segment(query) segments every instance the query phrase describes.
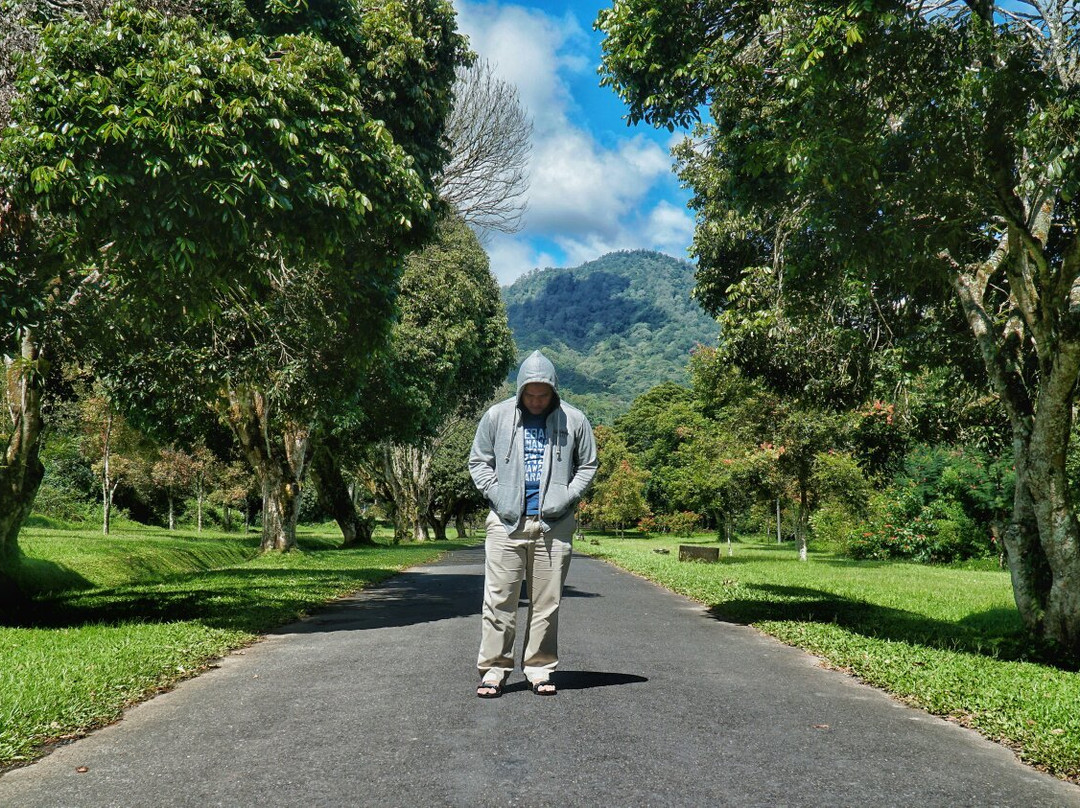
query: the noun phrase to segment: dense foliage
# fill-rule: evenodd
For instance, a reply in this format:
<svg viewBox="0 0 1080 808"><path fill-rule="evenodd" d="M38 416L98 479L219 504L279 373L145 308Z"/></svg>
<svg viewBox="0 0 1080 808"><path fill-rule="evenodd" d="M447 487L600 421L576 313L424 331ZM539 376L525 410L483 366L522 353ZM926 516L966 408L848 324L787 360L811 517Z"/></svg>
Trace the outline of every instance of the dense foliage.
<svg viewBox="0 0 1080 808"><path fill-rule="evenodd" d="M877 401L845 411L827 410L778 394L728 362L722 350L701 348L693 356L689 367L692 387L665 383L637 398L611 429L596 429L602 452L597 479L581 515L594 526L619 528L620 522L635 521L643 532L677 533L699 525L714 530L720 539L762 534L797 543L804 557L810 545L859 558L944 562L998 555L1015 483L1010 459L995 459L982 449L944 443L950 432L913 421L910 408L903 417L894 404ZM922 443L918 436L930 433L937 442Z"/></svg>
<svg viewBox="0 0 1080 808"><path fill-rule="evenodd" d="M307 447L320 414L349 396L357 378L388 335L402 262L433 231L439 209L432 182L448 156L442 140L457 68L469 60L449 2L297 4L238 2L136 4L73 3L67 16L50 3L7 3L3 37L23 49L2 64L6 128L0 149L0 294L4 302L11 421L0 513L0 550L15 557L17 532L40 483L41 398L51 359L58 354L93 362L100 377L112 377L116 402L152 404L136 409L146 426L181 437L178 422L209 408L227 423L262 482L264 505L265 548L291 547Z"/></svg>
<svg viewBox="0 0 1080 808"><path fill-rule="evenodd" d="M1080 657L1080 524L1069 492L1067 459L1080 363L1076 292L1080 271L1080 171L1075 138L1080 115L1080 11L1073 2L824 2L755 0L734 4L686 4L673 8L656 0L619 0L598 19L606 35L604 78L630 105L630 119L671 126L693 122L707 105L710 117L679 150L680 174L693 189L699 220L694 249L700 260L699 291L714 300L746 286L767 292L737 314L747 335L788 329L786 316L804 297L812 313L799 324L820 374L828 377L828 358L842 356L860 318L882 326L874 350L891 347L890 338L930 323L926 344L946 363L964 366L975 348L1009 427L1016 473L1015 498L1003 539L1021 613L1032 634ZM958 305L967 329L967 349L957 349L947 308ZM855 383L874 374L873 361L848 374ZM828 401L833 406L849 406L859 399ZM745 356L761 360L761 344Z"/></svg>

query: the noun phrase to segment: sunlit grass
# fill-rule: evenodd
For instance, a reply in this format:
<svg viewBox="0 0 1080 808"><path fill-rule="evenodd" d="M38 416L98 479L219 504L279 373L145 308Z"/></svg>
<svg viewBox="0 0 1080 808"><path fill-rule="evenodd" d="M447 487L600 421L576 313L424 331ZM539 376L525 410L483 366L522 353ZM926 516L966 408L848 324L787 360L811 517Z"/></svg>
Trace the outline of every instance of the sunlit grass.
<svg viewBox="0 0 1080 808"><path fill-rule="evenodd" d="M0 621L0 767L33 759L48 742L77 736L116 719L125 707L204 669L223 653L253 642L259 634L304 615L330 600L388 577L406 567L425 562L460 544L451 542L339 549L340 535L331 525L301 529L299 553L258 555L258 536L174 531L128 526L104 538L99 531L26 529L19 541L25 556L21 577L23 586L41 592L30 604Z"/></svg>
<svg viewBox="0 0 1080 808"><path fill-rule="evenodd" d="M708 605L720 619L751 624L785 642L806 649L829 663L928 711L956 720L1016 749L1025 761L1066 778L1080 781L1080 674L1042 663L1026 642L1014 603L1008 573L985 561L941 568L901 562L863 562L812 551L805 564L791 545L734 543L731 557L722 544L719 564L678 562L679 543L704 543L710 539L626 538L597 536L576 546Z"/></svg>

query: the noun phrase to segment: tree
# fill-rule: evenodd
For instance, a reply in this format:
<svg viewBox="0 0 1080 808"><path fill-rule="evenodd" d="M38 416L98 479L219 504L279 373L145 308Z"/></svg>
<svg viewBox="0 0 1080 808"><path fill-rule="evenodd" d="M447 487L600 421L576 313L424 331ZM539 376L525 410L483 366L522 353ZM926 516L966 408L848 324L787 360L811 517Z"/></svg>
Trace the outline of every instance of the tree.
<svg viewBox="0 0 1080 808"><path fill-rule="evenodd" d="M711 425L698 431L679 451L682 460L674 488L678 492L680 505L690 511L709 515L716 527L718 540L727 540L730 555L736 521L748 511L759 491L754 477L758 467L752 461L749 448L728 433Z"/></svg>
<svg viewBox="0 0 1080 808"><path fill-rule="evenodd" d="M485 500L476 488L468 471L468 460L479 414L470 412L467 417L454 418L445 437L432 455L430 478L432 496L430 500L428 521L437 539L446 540L446 525L454 518L458 538L467 538L468 532L465 517L484 508Z"/></svg>
<svg viewBox="0 0 1080 808"><path fill-rule="evenodd" d="M79 401L84 431L82 453L89 461L100 485L102 502L102 533L109 536L114 498L117 489L122 483L134 487L144 485L150 478L150 451L147 440L118 413L110 395L99 387Z"/></svg>
<svg viewBox="0 0 1080 808"><path fill-rule="evenodd" d="M204 504L217 486L222 470L222 464L214 454L204 445L198 445L191 454L191 476L192 492L196 498L197 516L197 532L202 532L203 524L203 510Z"/></svg>
<svg viewBox="0 0 1080 808"><path fill-rule="evenodd" d="M614 525L620 537L624 535L625 526L633 524L650 514L644 495L644 484L647 474L633 465L630 459L627 457L620 460L611 476L606 480L603 488L599 491L594 503L601 522L608 525Z"/></svg>
<svg viewBox="0 0 1080 808"><path fill-rule="evenodd" d="M401 283L399 319L392 331L390 349L371 367L357 401L358 441L380 441L380 449L369 454L368 472L377 479L394 504L395 538L423 540L427 534L425 522L431 497L431 465L434 453L451 432L455 415L476 410L505 378L514 357L513 344L499 290L477 238L459 217L449 217L440 223L436 241L408 257Z"/></svg>
<svg viewBox="0 0 1080 808"><path fill-rule="evenodd" d="M664 383L637 397L624 415L617 419L613 428L637 464L649 473L644 484L647 503L654 513L659 514L692 507L681 499L678 490L678 475L685 455L678 450L704 425L704 419L696 407L692 392L688 389L672 383ZM602 444L599 448L600 466L597 476L599 483L614 467L604 466L608 450ZM597 426L598 441L605 433L606 428Z"/></svg>
<svg viewBox="0 0 1080 808"><path fill-rule="evenodd" d="M713 122L697 129L698 143L679 150L682 174L693 186L700 223L694 245L707 279L714 256L732 256L710 236L740 222L747 239L767 243L767 254L786 277L805 277L819 267L871 289L879 281L910 296L954 297L1009 421L1016 467L1016 494L1004 538L1018 610L1031 633L1069 655L1080 656L1080 523L1069 498L1066 465L1080 359L1080 324L1076 309L1080 271L1080 172L1075 135L1080 117L1080 60L1075 59L1080 12L1072 2L849 3L771 2L664 7L650 0L621 0L598 21L605 33L605 79L630 103L630 118L673 126L689 123L706 103ZM819 244L817 262L807 242ZM748 268L762 262L734 260Z"/></svg>
<svg viewBox="0 0 1080 808"><path fill-rule="evenodd" d="M259 485L249 465L241 460L233 460L222 465L217 486L211 495L211 499L223 507L223 526L226 531L233 530L232 509L241 507L244 512L244 533L248 530L250 522L250 500L259 495Z"/></svg>
<svg viewBox="0 0 1080 808"><path fill-rule="evenodd" d="M192 480L190 455L181 450L166 447L161 449L159 459L152 465L150 474L152 483L164 493L167 501L167 526L169 530L175 530L176 498L184 496L190 489Z"/></svg>
<svg viewBox="0 0 1080 808"><path fill-rule="evenodd" d="M436 179L439 197L447 203L471 226L483 232L495 231L508 233L519 231L526 206L525 196L528 186L527 168L531 149L532 124L514 86L496 77L491 62L481 59L468 66L459 67L454 88L454 104L447 123L445 137L450 159Z"/></svg>
<svg viewBox="0 0 1080 808"><path fill-rule="evenodd" d="M592 485L586 495L582 508L587 521L615 528L622 536L625 526L651 515L645 494L645 487L648 474L640 469L619 431L606 426L601 425L594 428L599 465Z"/></svg>
<svg viewBox="0 0 1080 808"><path fill-rule="evenodd" d="M343 534L343 547L374 544L373 535L374 526L371 520L363 518L357 511L354 497L350 491L340 466L343 450L343 443L339 436L331 433L323 435L313 449L310 468L313 481L316 485L320 506L325 512L333 516Z"/></svg>
<svg viewBox="0 0 1080 808"><path fill-rule="evenodd" d="M447 156L439 144L455 68L464 58L464 41L453 31L453 9L441 0L365 7L333 2L300 11L287 4L198 3L199 20L185 14L195 3L161 4L170 14L128 3L87 4L87 15L57 19L54 4L15 3L13 39L33 53L33 63L6 87L12 125L0 142L0 274L13 418L2 482L0 549L6 560L17 555L16 536L40 481L40 391L55 336L79 321L69 313L89 296L109 315L98 322L155 328L163 316L191 322L226 308L235 314L274 290L279 273L313 265L336 281L327 288L361 290L342 305L371 303L370 328L355 350L369 352L384 334L402 254L426 235L433 211L430 180ZM234 391L233 407L252 446L265 426L267 395L248 388ZM263 543L280 548L291 546L287 526ZM48 20L38 39L17 36ZM289 444L300 449L300 427ZM269 489L287 492L289 482Z"/></svg>

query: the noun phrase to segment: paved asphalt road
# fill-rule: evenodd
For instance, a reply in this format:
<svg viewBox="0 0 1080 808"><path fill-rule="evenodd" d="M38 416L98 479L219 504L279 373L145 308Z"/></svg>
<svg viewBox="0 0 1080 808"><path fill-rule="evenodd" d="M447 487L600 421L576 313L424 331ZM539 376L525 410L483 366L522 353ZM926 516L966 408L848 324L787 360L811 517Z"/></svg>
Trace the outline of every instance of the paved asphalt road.
<svg viewBox="0 0 1080 808"><path fill-rule="evenodd" d="M223 660L220 667L130 711L122 721L0 778L0 804L3 808L130 806L481 806L1012 806L1016 808L1080 806L1080 789L1018 764L1011 752L959 727L910 708L746 627L717 622L696 604L595 560L578 556L572 564L562 618L563 655L556 698L532 695L517 674L502 699L480 700L474 694L483 549L456 552L437 564L417 568Z"/></svg>

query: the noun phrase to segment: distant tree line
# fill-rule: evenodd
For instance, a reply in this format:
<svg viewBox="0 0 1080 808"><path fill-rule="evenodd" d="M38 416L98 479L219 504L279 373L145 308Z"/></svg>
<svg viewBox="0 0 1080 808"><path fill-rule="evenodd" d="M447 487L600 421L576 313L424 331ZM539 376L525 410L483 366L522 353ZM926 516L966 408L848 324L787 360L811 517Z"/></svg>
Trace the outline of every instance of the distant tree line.
<svg viewBox="0 0 1080 808"><path fill-rule="evenodd" d="M945 562L1003 554L1002 535L1016 483L1003 419L987 421L982 406L955 407L954 390L927 370L902 403L874 399L847 409L823 407L780 393L741 371L721 349L699 349L691 359L692 386L662 384L639 398L613 426L597 428L602 464L582 515L594 525L611 529L689 535L692 531L713 530L721 541L749 535L759 540L796 542L805 558L808 545L861 558Z"/></svg>

